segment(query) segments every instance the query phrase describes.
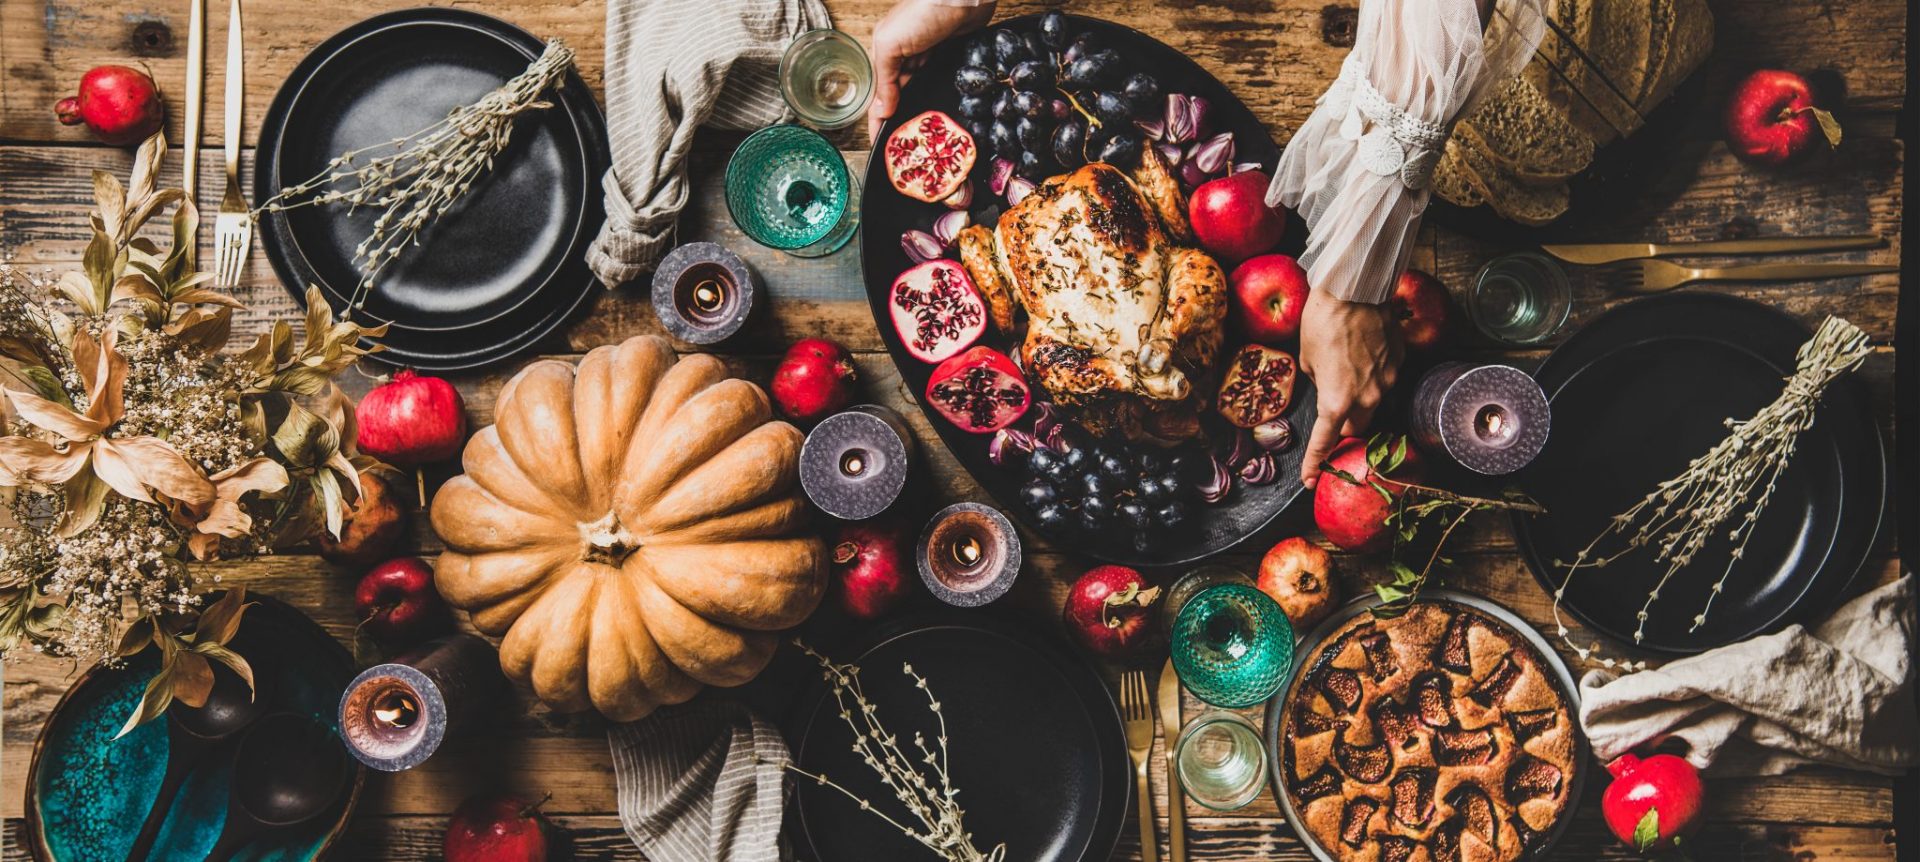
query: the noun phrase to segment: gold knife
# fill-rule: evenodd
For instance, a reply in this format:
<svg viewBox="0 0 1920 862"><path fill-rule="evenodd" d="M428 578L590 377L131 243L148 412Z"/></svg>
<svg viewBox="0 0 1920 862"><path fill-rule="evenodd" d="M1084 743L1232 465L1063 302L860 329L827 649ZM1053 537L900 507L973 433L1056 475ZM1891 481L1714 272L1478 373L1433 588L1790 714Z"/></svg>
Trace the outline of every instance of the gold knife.
<svg viewBox="0 0 1920 862"><path fill-rule="evenodd" d="M189 0L190 6L189 32L187 50L186 110L183 133L183 188L188 199L197 202L197 173L204 98L205 0Z"/></svg>
<svg viewBox="0 0 1920 862"><path fill-rule="evenodd" d="M1597 265L1641 258L1653 258L1686 255L1731 255L1837 251L1879 247L1884 241L1877 235L1847 235L1827 237L1780 237L1672 243L1633 242L1542 245L1541 251L1565 262L1584 265Z"/></svg>
<svg viewBox="0 0 1920 862"><path fill-rule="evenodd" d="M1172 660L1168 659L1159 680L1157 698L1162 728L1167 771L1166 787L1168 800L1169 822L1170 862L1186 862L1184 827L1184 791L1181 785L1175 758L1174 746L1181 728L1181 703L1182 687Z"/></svg>

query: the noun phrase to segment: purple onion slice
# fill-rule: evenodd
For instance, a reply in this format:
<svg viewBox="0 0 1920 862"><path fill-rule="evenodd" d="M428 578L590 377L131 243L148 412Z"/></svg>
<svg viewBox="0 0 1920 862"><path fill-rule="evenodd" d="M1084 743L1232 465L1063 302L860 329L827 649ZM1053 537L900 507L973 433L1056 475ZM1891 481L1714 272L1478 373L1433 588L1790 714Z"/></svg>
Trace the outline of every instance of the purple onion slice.
<svg viewBox="0 0 1920 862"><path fill-rule="evenodd" d="M932 227L932 235L944 246L952 246L959 232L970 224L970 214L964 209L948 211L934 220Z"/></svg>
<svg viewBox="0 0 1920 862"><path fill-rule="evenodd" d="M946 245L932 234L916 229L909 229L901 234L901 246L906 255L917 264L940 258L945 256Z"/></svg>

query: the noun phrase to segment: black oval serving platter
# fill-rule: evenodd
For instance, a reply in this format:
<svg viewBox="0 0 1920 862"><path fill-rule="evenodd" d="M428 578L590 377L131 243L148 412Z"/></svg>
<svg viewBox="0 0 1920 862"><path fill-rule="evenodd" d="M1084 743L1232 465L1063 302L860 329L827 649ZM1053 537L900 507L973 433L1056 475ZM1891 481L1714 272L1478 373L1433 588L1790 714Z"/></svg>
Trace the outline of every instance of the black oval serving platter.
<svg viewBox="0 0 1920 862"><path fill-rule="evenodd" d="M893 190L881 158L869 159L862 197L861 253L864 279L875 324L907 387L958 462L1020 523L1062 548L1104 561L1139 566L1178 566L1221 553L1245 541L1273 522L1304 491L1300 481L1301 444L1277 457L1278 477L1270 484L1255 486L1236 480L1233 494L1220 504L1197 506L1191 538L1146 555L1103 537L1043 531L1016 493L1023 480L1018 470L993 466L986 452L991 435L976 435L955 427L927 405L924 394L933 367L908 354L890 322L886 298L894 278L913 264L899 245L900 232L907 228L926 229L945 208L911 199ZM1166 92L1203 96L1212 104L1212 127L1235 134L1236 163L1257 162L1270 173L1280 152L1265 127L1224 85L1184 54L1150 36L1111 21L1068 15L1070 32L1092 32L1107 46L1117 49L1132 68L1152 71ZM959 99L951 83L968 38L955 38L938 47L902 91L897 112L878 137L882 141L902 122L932 108L954 113ZM1302 445L1316 415L1314 388L1305 374L1298 375L1287 418ZM1294 216L1279 252L1297 255L1304 244L1304 225ZM1040 15L1023 15L995 24L1021 32L1036 31ZM976 178L975 222L986 223L980 217L994 196ZM1002 337L982 341L1004 350L1012 346ZM1217 377L1197 385L1217 385ZM1239 346L1230 334L1228 347Z"/></svg>
<svg viewBox="0 0 1920 862"><path fill-rule="evenodd" d="M532 111L517 120L509 147L463 201L420 235L421 246L410 248L383 272L356 319L368 324L391 323L383 359L427 369L456 370L498 361L527 348L556 329L581 305L597 282L585 263L585 251L604 219L601 180L609 162L604 121L587 84L571 71L549 109ZM413 9L384 14L359 22L327 39L299 64L280 89L263 121L255 182L256 201L323 171L335 155L414 133L520 74L544 50L544 42L511 24L480 14L452 9ZM261 216L263 245L283 284L302 302L307 284L317 286L336 309L346 308L360 279L352 251L366 236L377 211L336 206L308 206Z"/></svg>
<svg viewBox="0 0 1920 862"><path fill-rule="evenodd" d="M1515 516L1519 551L1548 594L1561 587L1565 570L1552 563L1573 558L1611 519L1727 436L1724 419L1746 419L1778 397L1810 332L1787 314L1748 300L1708 293L1677 293L1631 302L1602 315L1557 348L1535 374L1554 411L1554 432L1540 456L1516 477L1524 491L1548 508L1547 516ZM1885 507L1888 465L1864 382L1851 376L1833 382L1820 403L1817 422L1803 435L1745 552L1699 630L1688 631L1726 566L1731 543L1717 539L1661 589L1650 609L1641 649L1687 655L1760 635L1831 606L1842 598L1876 543ZM1630 645L1644 600L1666 567L1638 550L1599 569L1583 568L1566 587L1563 608L1594 630Z"/></svg>

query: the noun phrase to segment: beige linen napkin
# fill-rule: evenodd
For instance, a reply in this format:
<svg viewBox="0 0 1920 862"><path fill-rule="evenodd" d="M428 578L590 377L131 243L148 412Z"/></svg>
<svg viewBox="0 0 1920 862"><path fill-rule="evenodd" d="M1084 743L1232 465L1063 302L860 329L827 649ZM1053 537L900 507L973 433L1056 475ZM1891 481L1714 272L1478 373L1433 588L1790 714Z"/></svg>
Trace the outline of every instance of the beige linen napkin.
<svg viewBox="0 0 1920 862"><path fill-rule="evenodd" d="M685 159L698 126L750 131L783 120L789 112L779 91L778 66L785 48L800 32L832 26L822 0L608 0L606 21L605 94L612 165L603 182L607 220L588 252L589 266L609 289L652 272L673 242L675 223L688 198Z"/></svg>
<svg viewBox="0 0 1920 862"><path fill-rule="evenodd" d="M1909 574L1848 603L1811 629L1799 625L1625 676L1592 670L1582 680L1581 718L1595 755L1605 763L1637 746L1676 737L1688 744L1687 759L1711 775L1760 775L1781 773L1812 762L1884 774L1897 774L1920 763L1920 710L1916 706L1911 665L1915 619L1914 578Z"/></svg>
<svg viewBox="0 0 1920 862"><path fill-rule="evenodd" d="M776 862L789 857L780 841L785 789L784 766L791 756L778 731L743 704L710 695L682 705L663 707L642 720L609 727L609 739L616 776L618 810L624 830L651 862Z"/></svg>

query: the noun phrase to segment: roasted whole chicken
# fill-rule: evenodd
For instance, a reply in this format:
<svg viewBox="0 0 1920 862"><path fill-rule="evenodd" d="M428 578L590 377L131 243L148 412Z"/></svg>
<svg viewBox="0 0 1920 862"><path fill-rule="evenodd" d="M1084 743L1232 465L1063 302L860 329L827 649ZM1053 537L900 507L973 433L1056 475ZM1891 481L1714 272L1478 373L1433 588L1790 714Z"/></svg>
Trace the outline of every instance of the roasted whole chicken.
<svg viewBox="0 0 1920 862"><path fill-rule="evenodd" d="M986 299L996 327L1012 332L1016 306L1025 309L1029 322L1019 354L1028 377L1095 434L1119 433L1131 439L1172 443L1199 435L1200 381L1214 365L1222 345L1227 280L1216 260L1194 248L1179 186L1157 153L1149 147L1133 177L1105 163L1093 163L1048 180L1002 215L992 229L977 224L958 235L962 263Z"/></svg>

